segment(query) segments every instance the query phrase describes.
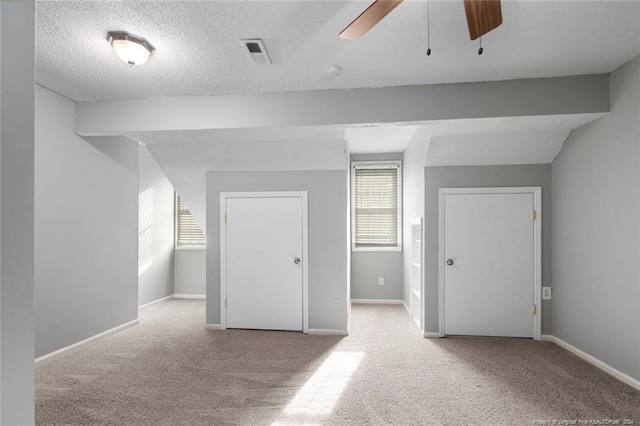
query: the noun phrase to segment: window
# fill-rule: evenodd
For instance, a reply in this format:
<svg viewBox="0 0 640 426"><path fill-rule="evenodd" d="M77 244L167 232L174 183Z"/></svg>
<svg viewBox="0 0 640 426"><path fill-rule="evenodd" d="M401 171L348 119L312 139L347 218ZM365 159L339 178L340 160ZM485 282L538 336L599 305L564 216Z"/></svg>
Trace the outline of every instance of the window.
<svg viewBox="0 0 640 426"><path fill-rule="evenodd" d="M202 246L201 247L206 246L206 237L184 202L180 196L176 194L176 247Z"/></svg>
<svg viewBox="0 0 640 426"><path fill-rule="evenodd" d="M352 162L352 249L358 251L401 251L402 247L401 236L401 162Z"/></svg>

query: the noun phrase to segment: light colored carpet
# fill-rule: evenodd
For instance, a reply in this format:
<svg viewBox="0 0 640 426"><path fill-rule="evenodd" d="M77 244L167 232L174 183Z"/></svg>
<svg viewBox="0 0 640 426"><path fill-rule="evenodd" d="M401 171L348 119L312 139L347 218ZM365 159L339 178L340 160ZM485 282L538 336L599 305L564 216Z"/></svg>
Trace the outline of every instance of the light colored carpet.
<svg viewBox="0 0 640 426"><path fill-rule="evenodd" d="M640 425L640 393L551 343L520 339L465 338L423 339L401 305L353 305L350 336L344 338L315 336L286 332L240 330L204 331L204 301L168 300L140 310L140 325L98 341L64 357L37 365L36 374L36 416L38 424L207 425L243 424L250 425L277 424L364 424L489 425L542 424L546 421L574 421L631 420Z"/></svg>

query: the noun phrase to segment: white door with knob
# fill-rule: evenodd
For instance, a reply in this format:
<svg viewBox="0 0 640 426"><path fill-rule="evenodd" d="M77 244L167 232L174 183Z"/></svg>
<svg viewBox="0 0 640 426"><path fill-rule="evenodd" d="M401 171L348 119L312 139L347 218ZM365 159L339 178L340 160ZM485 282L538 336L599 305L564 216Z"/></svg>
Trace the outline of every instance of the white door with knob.
<svg viewBox="0 0 640 426"><path fill-rule="evenodd" d="M307 306L307 192L259 192L255 193L222 193L220 198L221 204L221 325L226 328L308 331Z"/></svg>
<svg viewBox="0 0 640 426"><path fill-rule="evenodd" d="M540 338L540 233L541 227L540 202L541 188L484 188L440 189L440 335L492 336Z"/></svg>

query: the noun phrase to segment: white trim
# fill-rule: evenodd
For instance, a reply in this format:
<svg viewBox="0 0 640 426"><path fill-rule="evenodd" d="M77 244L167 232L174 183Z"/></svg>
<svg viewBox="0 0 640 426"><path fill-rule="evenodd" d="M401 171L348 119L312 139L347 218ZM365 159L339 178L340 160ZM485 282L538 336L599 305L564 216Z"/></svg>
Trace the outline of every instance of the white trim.
<svg viewBox="0 0 640 426"><path fill-rule="evenodd" d="M206 295L204 294L175 294L172 296L176 299L206 299Z"/></svg>
<svg viewBox="0 0 640 426"><path fill-rule="evenodd" d="M444 290L444 275L443 270L444 252L443 248L444 242L444 194L442 193L442 189L439 189L438 202L438 268L437 266L438 274L438 319L439 325L438 327L439 337L444 337L444 307L445 303Z"/></svg>
<svg viewBox="0 0 640 426"><path fill-rule="evenodd" d="M297 193L302 199L302 216L303 228L302 244L303 256L302 255L303 264L303 333L308 333L309 327L309 288L308 290L309 282L309 255L308 257L309 249L308 243L309 237L309 228L308 219L309 215L308 200L308 191L302 191Z"/></svg>
<svg viewBox="0 0 640 426"><path fill-rule="evenodd" d="M403 195L402 191L403 185L403 169L402 160L375 160L373 161L352 161L350 164L350 180L349 184L350 196L350 200L351 238L351 251L356 252L403 252ZM380 168L385 168L386 165L388 169L397 167L397 233L398 243L397 247L356 247L355 234L355 192L354 188L355 182L355 170L359 168L362 169L367 168L371 169Z"/></svg>
<svg viewBox="0 0 640 426"><path fill-rule="evenodd" d="M587 353L564 341L563 340L552 335L542 335L542 340L554 343L604 371L622 382L636 389L640 390L640 380L637 379L610 366L602 361Z"/></svg>
<svg viewBox="0 0 640 426"><path fill-rule="evenodd" d="M226 291L227 273L226 266L227 262L226 255L226 203L227 199L224 193L220 193L219 209L220 233L220 283L219 281L220 289L220 329L226 329Z"/></svg>
<svg viewBox="0 0 640 426"><path fill-rule="evenodd" d="M311 328L307 331L309 335L332 336L348 336L348 332L347 330L337 329L315 329Z"/></svg>
<svg viewBox="0 0 640 426"><path fill-rule="evenodd" d="M391 300L383 299L351 299L352 304L404 304L404 300L400 300L390 299Z"/></svg>
<svg viewBox="0 0 640 426"><path fill-rule="evenodd" d="M220 325L222 324L205 324L205 327L203 327L207 330L221 330L224 328Z"/></svg>
<svg viewBox="0 0 640 426"><path fill-rule="evenodd" d="M309 299L308 295L309 277L308 267L309 261L308 237L309 239L308 210L308 191L267 191L263 192L221 192L220 195L220 321L221 329L226 329L226 309L225 305L227 276L226 265L226 225L225 220L227 199L232 198L301 198L302 202L302 275L303 282L302 291L302 299L303 333L309 333Z"/></svg>
<svg viewBox="0 0 640 426"><path fill-rule="evenodd" d="M424 338L440 338L441 336L439 332L424 332L422 333Z"/></svg>
<svg viewBox="0 0 640 426"><path fill-rule="evenodd" d="M402 243L400 242L401 238L399 236L398 240L399 242L397 247L353 247L352 245L351 251L356 252L402 252L403 250ZM353 242L356 239L352 239Z"/></svg>
<svg viewBox="0 0 640 426"><path fill-rule="evenodd" d="M35 364L38 364L44 361L55 359L71 351L79 349L96 340L101 339L120 332L126 329L134 326L138 324L140 320L136 319L100 333L83 340L62 348L50 353L35 359Z"/></svg>
<svg viewBox="0 0 640 426"><path fill-rule="evenodd" d="M444 253L444 199L445 195L456 194L500 194L531 193L534 198L534 209L538 215L533 223L534 227L534 286L533 290L534 294L533 300L537 308L537 313L533 318L533 337L536 341L541 339L541 319L542 315L541 292L541 224L542 220L541 197L541 187L487 187L483 188L439 188L439 251L438 255L439 293L439 333L440 337L445 337L444 310L445 301L444 288Z"/></svg>
<svg viewBox="0 0 640 426"><path fill-rule="evenodd" d="M411 312L410 308L404 301L403 299L402 302L402 303L404 307L407 311L408 312L410 317L411 317Z"/></svg>
<svg viewBox="0 0 640 426"><path fill-rule="evenodd" d="M138 309L141 309L149 306L174 297L174 295L170 295L161 298L154 301L149 302L145 304L138 306Z"/></svg>

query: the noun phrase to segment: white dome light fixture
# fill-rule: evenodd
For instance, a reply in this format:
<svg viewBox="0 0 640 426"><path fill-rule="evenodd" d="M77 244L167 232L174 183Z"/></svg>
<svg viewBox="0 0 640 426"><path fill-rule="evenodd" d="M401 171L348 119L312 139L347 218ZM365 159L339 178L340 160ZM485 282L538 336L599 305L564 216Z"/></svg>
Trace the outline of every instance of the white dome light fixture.
<svg viewBox="0 0 640 426"><path fill-rule="evenodd" d="M139 65L146 63L150 55L155 49L147 40L141 37L130 34L126 32L108 32L107 39L113 47L115 52L119 58L130 66Z"/></svg>

